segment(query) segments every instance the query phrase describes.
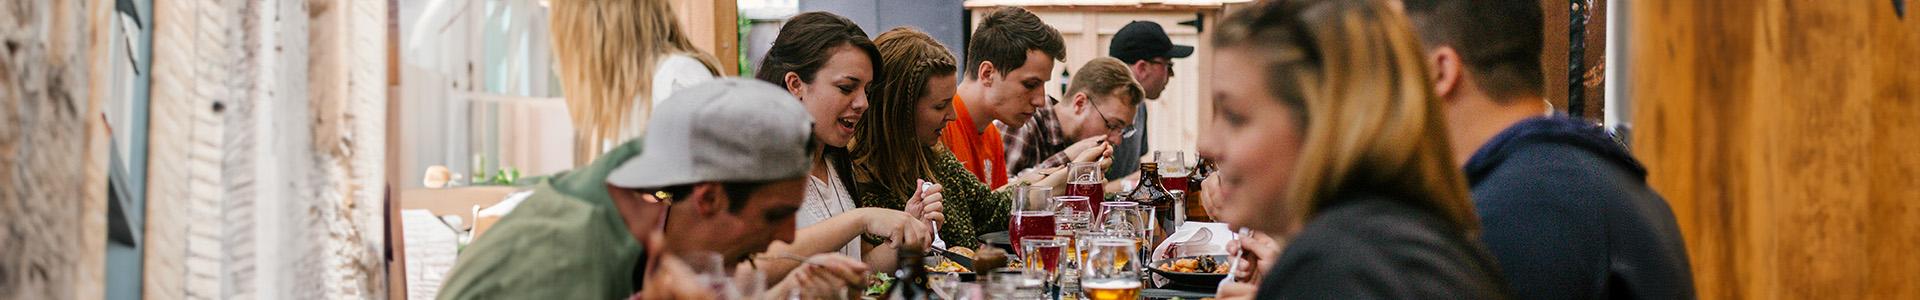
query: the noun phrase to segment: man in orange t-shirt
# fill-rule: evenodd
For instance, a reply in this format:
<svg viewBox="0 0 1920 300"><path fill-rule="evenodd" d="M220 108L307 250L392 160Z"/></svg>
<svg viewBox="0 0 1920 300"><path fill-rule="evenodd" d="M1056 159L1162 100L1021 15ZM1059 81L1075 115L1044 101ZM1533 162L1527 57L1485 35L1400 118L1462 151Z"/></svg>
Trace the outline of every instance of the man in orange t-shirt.
<svg viewBox="0 0 1920 300"><path fill-rule="evenodd" d="M1064 46L1061 34L1025 9L1010 7L997 10L982 20L968 43L965 73L953 102L957 118L943 129L941 140L971 172L996 189L1007 184L1009 177L1005 161L1007 157L999 129L992 123L996 121L1010 128L1020 128L1046 100L1044 85L1053 78L1050 72L1055 61L1064 60Z"/></svg>

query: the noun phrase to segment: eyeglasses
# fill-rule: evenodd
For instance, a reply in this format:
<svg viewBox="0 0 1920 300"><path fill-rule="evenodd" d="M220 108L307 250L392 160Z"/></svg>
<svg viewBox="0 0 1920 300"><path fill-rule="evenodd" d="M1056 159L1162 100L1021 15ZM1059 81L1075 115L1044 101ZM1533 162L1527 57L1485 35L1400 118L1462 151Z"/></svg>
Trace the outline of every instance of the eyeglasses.
<svg viewBox="0 0 1920 300"><path fill-rule="evenodd" d="M1164 65L1167 67L1167 71L1168 77L1172 77L1174 73L1174 69L1175 64L1168 58L1155 58L1148 60L1151 62Z"/></svg>
<svg viewBox="0 0 1920 300"><path fill-rule="evenodd" d="M1130 138L1134 136L1138 130L1126 122L1124 122L1110 118L1101 110L1097 103L1101 101L1097 99L1088 99L1088 101L1098 116L1102 119L1104 127L1111 132L1120 132L1123 138Z"/></svg>

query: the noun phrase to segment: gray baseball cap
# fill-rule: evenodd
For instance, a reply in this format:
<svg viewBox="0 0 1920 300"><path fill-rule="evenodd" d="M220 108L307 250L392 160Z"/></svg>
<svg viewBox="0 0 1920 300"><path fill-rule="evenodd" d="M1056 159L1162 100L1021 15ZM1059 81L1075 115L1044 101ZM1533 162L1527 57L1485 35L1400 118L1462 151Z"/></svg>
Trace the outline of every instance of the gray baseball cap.
<svg viewBox="0 0 1920 300"><path fill-rule="evenodd" d="M749 79L725 78L713 80L677 91L654 109L642 138L644 143L640 154L617 167L608 175L607 184L623 188L648 189L704 182L751 182L798 178L808 173L813 120L795 97L771 84Z"/></svg>

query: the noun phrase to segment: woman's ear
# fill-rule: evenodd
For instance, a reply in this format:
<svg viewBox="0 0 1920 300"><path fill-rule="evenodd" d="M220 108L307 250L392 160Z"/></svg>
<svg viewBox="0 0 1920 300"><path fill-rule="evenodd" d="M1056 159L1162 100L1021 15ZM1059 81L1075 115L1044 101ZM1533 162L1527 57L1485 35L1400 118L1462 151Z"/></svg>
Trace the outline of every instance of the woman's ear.
<svg viewBox="0 0 1920 300"><path fill-rule="evenodd" d="M1434 48L1428 56L1428 62L1430 69L1430 77L1433 81L1433 90L1435 95L1443 101L1448 101L1461 85L1462 76L1465 76L1458 52L1447 46L1439 46Z"/></svg>
<svg viewBox="0 0 1920 300"><path fill-rule="evenodd" d="M800 75L794 72L787 72L783 77L784 84L789 93L795 95L805 95L806 83L801 79Z"/></svg>

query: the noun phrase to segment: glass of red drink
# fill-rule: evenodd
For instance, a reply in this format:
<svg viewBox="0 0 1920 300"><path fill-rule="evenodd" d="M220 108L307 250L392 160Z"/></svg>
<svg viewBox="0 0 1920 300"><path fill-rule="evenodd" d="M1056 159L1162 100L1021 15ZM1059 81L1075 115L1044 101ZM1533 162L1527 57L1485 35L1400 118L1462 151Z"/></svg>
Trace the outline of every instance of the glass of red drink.
<svg viewBox="0 0 1920 300"><path fill-rule="evenodd" d="M1060 255L1069 243L1069 238L1055 236L1029 236L1021 239L1020 243L1023 254L1021 259L1030 270L1039 271L1043 270L1051 277L1052 273L1057 271Z"/></svg>
<svg viewBox="0 0 1920 300"><path fill-rule="evenodd" d="M1051 192L1051 187L1020 187L1015 189L1011 205L1011 215L1008 233L1010 241L1017 243L1026 237L1033 236L1051 237L1055 235L1056 225L1056 214L1052 207L1048 196ZM1020 247L1015 247L1015 251L1022 251ZM1016 253L1023 256L1025 253Z"/></svg>
<svg viewBox="0 0 1920 300"><path fill-rule="evenodd" d="M1189 182L1190 168L1186 167L1184 156L1184 152L1177 151L1167 153L1155 152L1155 159L1158 164L1158 170L1156 170L1161 179L1162 186L1169 190L1188 191Z"/></svg>
<svg viewBox="0 0 1920 300"><path fill-rule="evenodd" d="M1095 199L1096 202L1103 198L1103 190L1101 186L1105 180L1102 170L1097 162L1074 162L1069 165L1069 177L1066 195L1087 197L1089 199Z"/></svg>

